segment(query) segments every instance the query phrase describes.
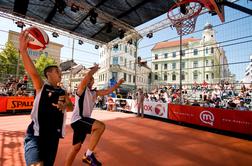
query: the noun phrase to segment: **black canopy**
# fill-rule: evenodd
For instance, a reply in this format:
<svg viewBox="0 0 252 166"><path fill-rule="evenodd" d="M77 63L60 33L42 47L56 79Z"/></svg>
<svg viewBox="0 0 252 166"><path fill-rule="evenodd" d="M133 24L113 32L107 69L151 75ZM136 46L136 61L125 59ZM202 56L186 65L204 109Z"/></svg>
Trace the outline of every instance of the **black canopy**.
<svg viewBox="0 0 252 166"><path fill-rule="evenodd" d="M14 15L59 29L63 30L84 38L101 43L107 43L118 37L123 37L124 32L129 33L137 33L133 28L142 24L167 12L169 8L174 2L173 0L0 0L0 11Z"/></svg>

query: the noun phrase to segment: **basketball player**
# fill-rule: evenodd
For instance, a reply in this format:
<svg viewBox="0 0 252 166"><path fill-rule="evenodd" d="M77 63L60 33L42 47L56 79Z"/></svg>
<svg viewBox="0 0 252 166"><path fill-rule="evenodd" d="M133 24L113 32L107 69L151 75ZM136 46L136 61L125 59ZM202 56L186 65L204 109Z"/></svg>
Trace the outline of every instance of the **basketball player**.
<svg viewBox="0 0 252 166"><path fill-rule="evenodd" d="M105 129L105 124L102 122L97 120L90 117L96 100L97 96L102 96L110 94L112 92L121 85L124 81L123 79L119 80L117 84L110 88L105 90L92 90L92 85L93 87L94 81L93 74L99 69L98 65L95 65L86 75L81 82L77 89L75 100L75 105L73 113L71 122L72 122L71 126L74 132L73 135L72 149L68 155L67 160L65 166L71 166L72 162L79 151L86 136L86 134L91 134L89 143L87 151L82 158L83 162L87 163L92 166L98 166L102 165L96 158L93 152L101 137Z"/></svg>
<svg viewBox="0 0 252 166"><path fill-rule="evenodd" d="M71 110L72 106L70 100L63 89L57 86L61 79L61 73L60 69L56 66L49 66L44 69L44 74L47 80L44 82L38 73L32 61L29 56L27 50L27 46L29 41L28 32L23 30L20 35L19 41L20 45L20 52L25 68L27 72L31 78L34 87L36 91L36 96L34 100L31 116L32 121L28 127L27 130L24 142L25 157L26 165L31 166L53 166L58 148L59 138L63 138L64 134L65 107Z"/></svg>

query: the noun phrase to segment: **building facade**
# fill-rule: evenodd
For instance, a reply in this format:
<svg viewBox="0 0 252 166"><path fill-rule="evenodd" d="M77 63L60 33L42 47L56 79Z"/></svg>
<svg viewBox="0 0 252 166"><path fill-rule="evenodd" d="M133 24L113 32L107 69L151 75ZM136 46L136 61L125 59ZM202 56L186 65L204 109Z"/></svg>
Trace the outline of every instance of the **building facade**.
<svg viewBox="0 0 252 166"><path fill-rule="evenodd" d="M182 39L182 58L180 64L180 41L175 41L161 42L156 44L151 50L152 54L152 84L155 85L165 84L169 83L174 84L180 84L180 66L181 68L181 76L182 84L202 83L205 81L209 83L216 83L220 82L220 80L229 78L230 73L226 56L224 51L218 44L215 37L215 32L213 29L211 24L206 24L203 31L201 39L192 38Z"/></svg>
<svg viewBox="0 0 252 166"><path fill-rule="evenodd" d="M57 43L51 42L50 42L49 43L45 49L41 51L37 51L29 49L28 50L30 56L32 60L36 60L42 54L52 57L57 63L59 66L60 62L61 47L62 49L63 45ZM16 49L19 49L19 33L14 31L9 31L8 37L8 41L11 41Z"/></svg>
<svg viewBox="0 0 252 166"><path fill-rule="evenodd" d="M245 74L244 78L242 79L242 83L246 84L248 87L250 83L251 85L252 81L252 54L250 57L250 62L248 66L246 67Z"/></svg>
<svg viewBox="0 0 252 166"><path fill-rule="evenodd" d="M99 64L101 68L97 73L96 84L97 88L100 89L105 88L109 86L109 81L113 78L118 81L119 79L124 78L125 82L120 86L130 92L133 92L135 89L135 87L144 89L144 91L148 91L150 83L149 75L152 70L146 65L137 65L137 52L136 43L133 41L129 42L125 40L117 44L110 43L106 45L103 45L100 51Z"/></svg>

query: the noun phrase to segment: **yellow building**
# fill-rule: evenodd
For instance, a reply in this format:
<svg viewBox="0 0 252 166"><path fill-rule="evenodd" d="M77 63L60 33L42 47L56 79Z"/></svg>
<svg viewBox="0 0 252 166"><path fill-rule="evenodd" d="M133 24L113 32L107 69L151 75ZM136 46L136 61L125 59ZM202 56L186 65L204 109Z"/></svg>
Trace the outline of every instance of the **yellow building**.
<svg viewBox="0 0 252 166"><path fill-rule="evenodd" d="M36 60L41 54L46 54L44 55L49 56L51 57L56 61L58 65L60 64L60 60L61 48L64 46L62 45L57 43L51 42L48 43L47 48L41 51L37 51L29 49L28 51L30 55L32 60ZM14 44L15 48L19 49L19 33L14 31L9 31L8 40L9 41L10 41Z"/></svg>

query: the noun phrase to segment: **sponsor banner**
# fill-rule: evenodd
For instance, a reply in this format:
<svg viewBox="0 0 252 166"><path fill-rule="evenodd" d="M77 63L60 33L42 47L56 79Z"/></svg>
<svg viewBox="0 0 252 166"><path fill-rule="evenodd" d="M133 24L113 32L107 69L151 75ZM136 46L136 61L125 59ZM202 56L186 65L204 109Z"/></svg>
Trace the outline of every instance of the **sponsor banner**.
<svg viewBox="0 0 252 166"><path fill-rule="evenodd" d="M17 110L32 109L34 98L35 97L8 97L7 102L7 110Z"/></svg>
<svg viewBox="0 0 252 166"><path fill-rule="evenodd" d="M225 130L241 133L246 134L252 135L252 112L250 111L242 111L236 110L238 111L230 110L221 110L221 124L220 129Z"/></svg>
<svg viewBox="0 0 252 166"><path fill-rule="evenodd" d="M168 104L166 103L153 102L149 101L145 101L144 104L144 114L154 116L163 118L167 118L168 112ZM137 109L137 107L135 108ZM137 112L137 110L135 111Z"/></svg>
<svg viewBox="0 0 252 166"><path fill-rule="evenodd" d="M1 95L0 100L0 112L6 112L7 100L8 97L2 97Z"/></svg>
<svg viewBox="0 0 252 166"><path fill-rule="evenodd" d="M169 104L168 110L169 109L168 119L172 119L172 120L184 122L208 127L213 128L230 131L238 133L247 134L252 135L252 112L250 111L229 110L225 109L213 108L205 107L189 106L179 105Z"/></svg>
<svg viewBox="0 0 252 166"><path fill-rule="evenodd" d="M168 119L169 119L177 121L185 122L202 126L205 126L213 128L218 128L220 125L220 110L216 108L201 107L195 106L189 106L179 105L169 104L169 108L168 106L169 112Z"/></svg>
<svg viewBox="0 0 252 166"><path fill-rule="evenodd" d="M145 101L144 104L144 114L148 115L155 116L163 118L167 118L168 112L168 104L166 103L162 103L147 101ZM122 109L126 111L137 113L137 104L136 100L130 99L125 99L113 98L113 100L116 104L117 102L117 108L118 110L119 101L126 101L126 103L124 107Z"/></svg>
<svg viewBox="0 0 252 166"><path fill-rule="evenodd" d="M116 98L112 98L113 100L117 105L117 110L121 110L131 112L137 112L137 110L136 101L131 99Z"/></svg>

